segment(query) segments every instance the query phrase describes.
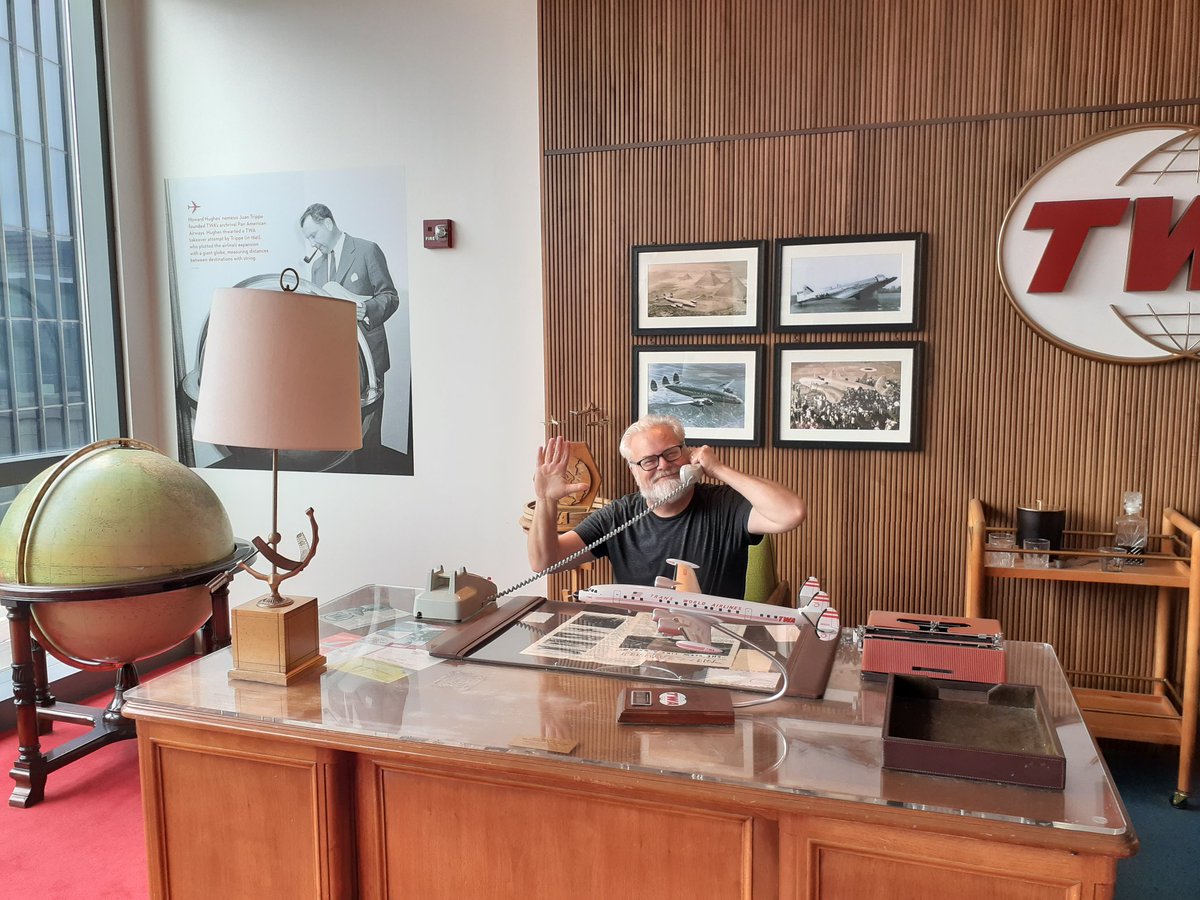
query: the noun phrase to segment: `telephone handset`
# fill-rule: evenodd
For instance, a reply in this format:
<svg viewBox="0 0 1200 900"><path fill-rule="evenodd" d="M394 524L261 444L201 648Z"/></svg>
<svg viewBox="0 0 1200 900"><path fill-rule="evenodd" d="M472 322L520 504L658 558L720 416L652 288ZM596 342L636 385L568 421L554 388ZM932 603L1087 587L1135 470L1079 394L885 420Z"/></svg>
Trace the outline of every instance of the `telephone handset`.
<svg viewBox="0 0 1200 900"><path fill-rule="evenodd" d="M679 469L680 485L668 495L653 503L647 505L647 508L586 546L517 584L497 594L497 598L505 596L545 576L561 569L587 552L628 528L658 507L675 499L697 481L702 471L700 466L688 463Z"/></svg>

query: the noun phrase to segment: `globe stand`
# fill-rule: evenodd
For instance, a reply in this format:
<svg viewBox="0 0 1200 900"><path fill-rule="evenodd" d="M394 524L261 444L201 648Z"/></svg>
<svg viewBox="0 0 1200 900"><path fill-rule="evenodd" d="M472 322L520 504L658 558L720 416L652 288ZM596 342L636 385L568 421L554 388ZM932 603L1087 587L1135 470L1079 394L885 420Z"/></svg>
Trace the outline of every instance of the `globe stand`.
<svg viewBox="0 0 1200 900"><path fill-rule="evenodd" d="M134 721L123 716L124 698L125 691L140 684L140 679L136 666L132 663L125 663L117 671L114 687L114 696L100 717L105 725L117 728L134 728Z"/></svg>
<svg viewBox="0 0 1200 900"><path fill-rule="evenodd" d="M141 681L132 660L117 668L113 699L105 709L61 702L49 691L44 649L33 639L31 625L32 605L65 601L102 600L163 592L205 584L211 591L213 614L205 629L207 650L228 646L228 587L232 572L239 563L253 561L257 552L245 541L236 541L234 550L228 557L186 574L146 581L96 586L61 586L0 583L0 604L6 608L12 651L12 676L18 755L9 772L15 783L8 805L25 809L43 800L47 775L109 744L136 736L135 722L123 715L124 693ZM89 731L43 753L39 736L50 731L55 720L90 727Z"/></svg>

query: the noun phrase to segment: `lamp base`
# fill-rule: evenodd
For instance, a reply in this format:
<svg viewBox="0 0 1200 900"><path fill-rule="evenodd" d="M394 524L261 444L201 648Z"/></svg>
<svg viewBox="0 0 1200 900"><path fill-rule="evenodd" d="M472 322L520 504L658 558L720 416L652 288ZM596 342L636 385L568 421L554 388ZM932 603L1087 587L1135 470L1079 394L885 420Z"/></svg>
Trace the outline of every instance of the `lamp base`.
<svg viewBox="0 0 1200 900"><path fill-rule="evenodd" d="M292 603L284 607L266 608L258 605L259 597L231 610L231 625L234 665L228 676L230 680L240 680L285 686L305 674L324 667L326 659L319 651L317 604L316 597L292 597Z"/></svg>

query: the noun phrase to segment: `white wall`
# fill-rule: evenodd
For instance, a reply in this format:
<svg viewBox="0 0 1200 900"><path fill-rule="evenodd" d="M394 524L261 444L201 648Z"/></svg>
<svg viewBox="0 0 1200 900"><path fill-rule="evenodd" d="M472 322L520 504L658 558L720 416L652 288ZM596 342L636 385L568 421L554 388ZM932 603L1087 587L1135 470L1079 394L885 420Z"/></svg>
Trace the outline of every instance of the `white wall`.
<svg viewBox="0 0 1200 900"><path fill-rule="evenodd" d="M132 435L166 448L175 446L163 179L267 172L399 166L406 172L413 368L415 477L282 473L280 481L280 531L287 536L305 528L304 507L314 506L322 534L318 558L287 590L328 598L363 583L417 584L432 565L466 566L506 587L529 575L519 517L529 494L533 455L543 432L543 397L536 12L534 0L351 0L337 4L298 0L111 0L106 4L121 276L130 382ZM270 473L200 470L222 497L238 535L247 538L270 531ZM446 217L456 222L456 248L431 252L421 246L421 219ZM257 593L258 583L242 575L235 583L235 601ZM331 123L315 124L314 110L334 109Z"/></svg>

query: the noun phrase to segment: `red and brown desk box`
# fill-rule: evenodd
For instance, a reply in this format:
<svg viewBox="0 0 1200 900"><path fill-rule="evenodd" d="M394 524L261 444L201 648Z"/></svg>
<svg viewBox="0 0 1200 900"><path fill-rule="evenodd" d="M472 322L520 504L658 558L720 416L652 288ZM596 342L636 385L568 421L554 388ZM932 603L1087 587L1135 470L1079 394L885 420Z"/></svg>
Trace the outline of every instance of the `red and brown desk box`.
<svg viewBox="0 0 1200 900"><path fill-rule="evenodd" d="M932 617L909 613L872 611L869 615L862 646L862 670L865 675L883 676L889 674L915 675L952 680L1000 684L1007 680L1004 641L999 622L993 619L950 617Z"/></svg>
<svg viewBox="0 0 1200 900"><path fill-rule="evenodd" d="M1061 790L1065 787L1065 758L1040 687L1032 685L961 682L891 674L888 678L883 734L883 767L927 774L982 780Z"/></svg>

